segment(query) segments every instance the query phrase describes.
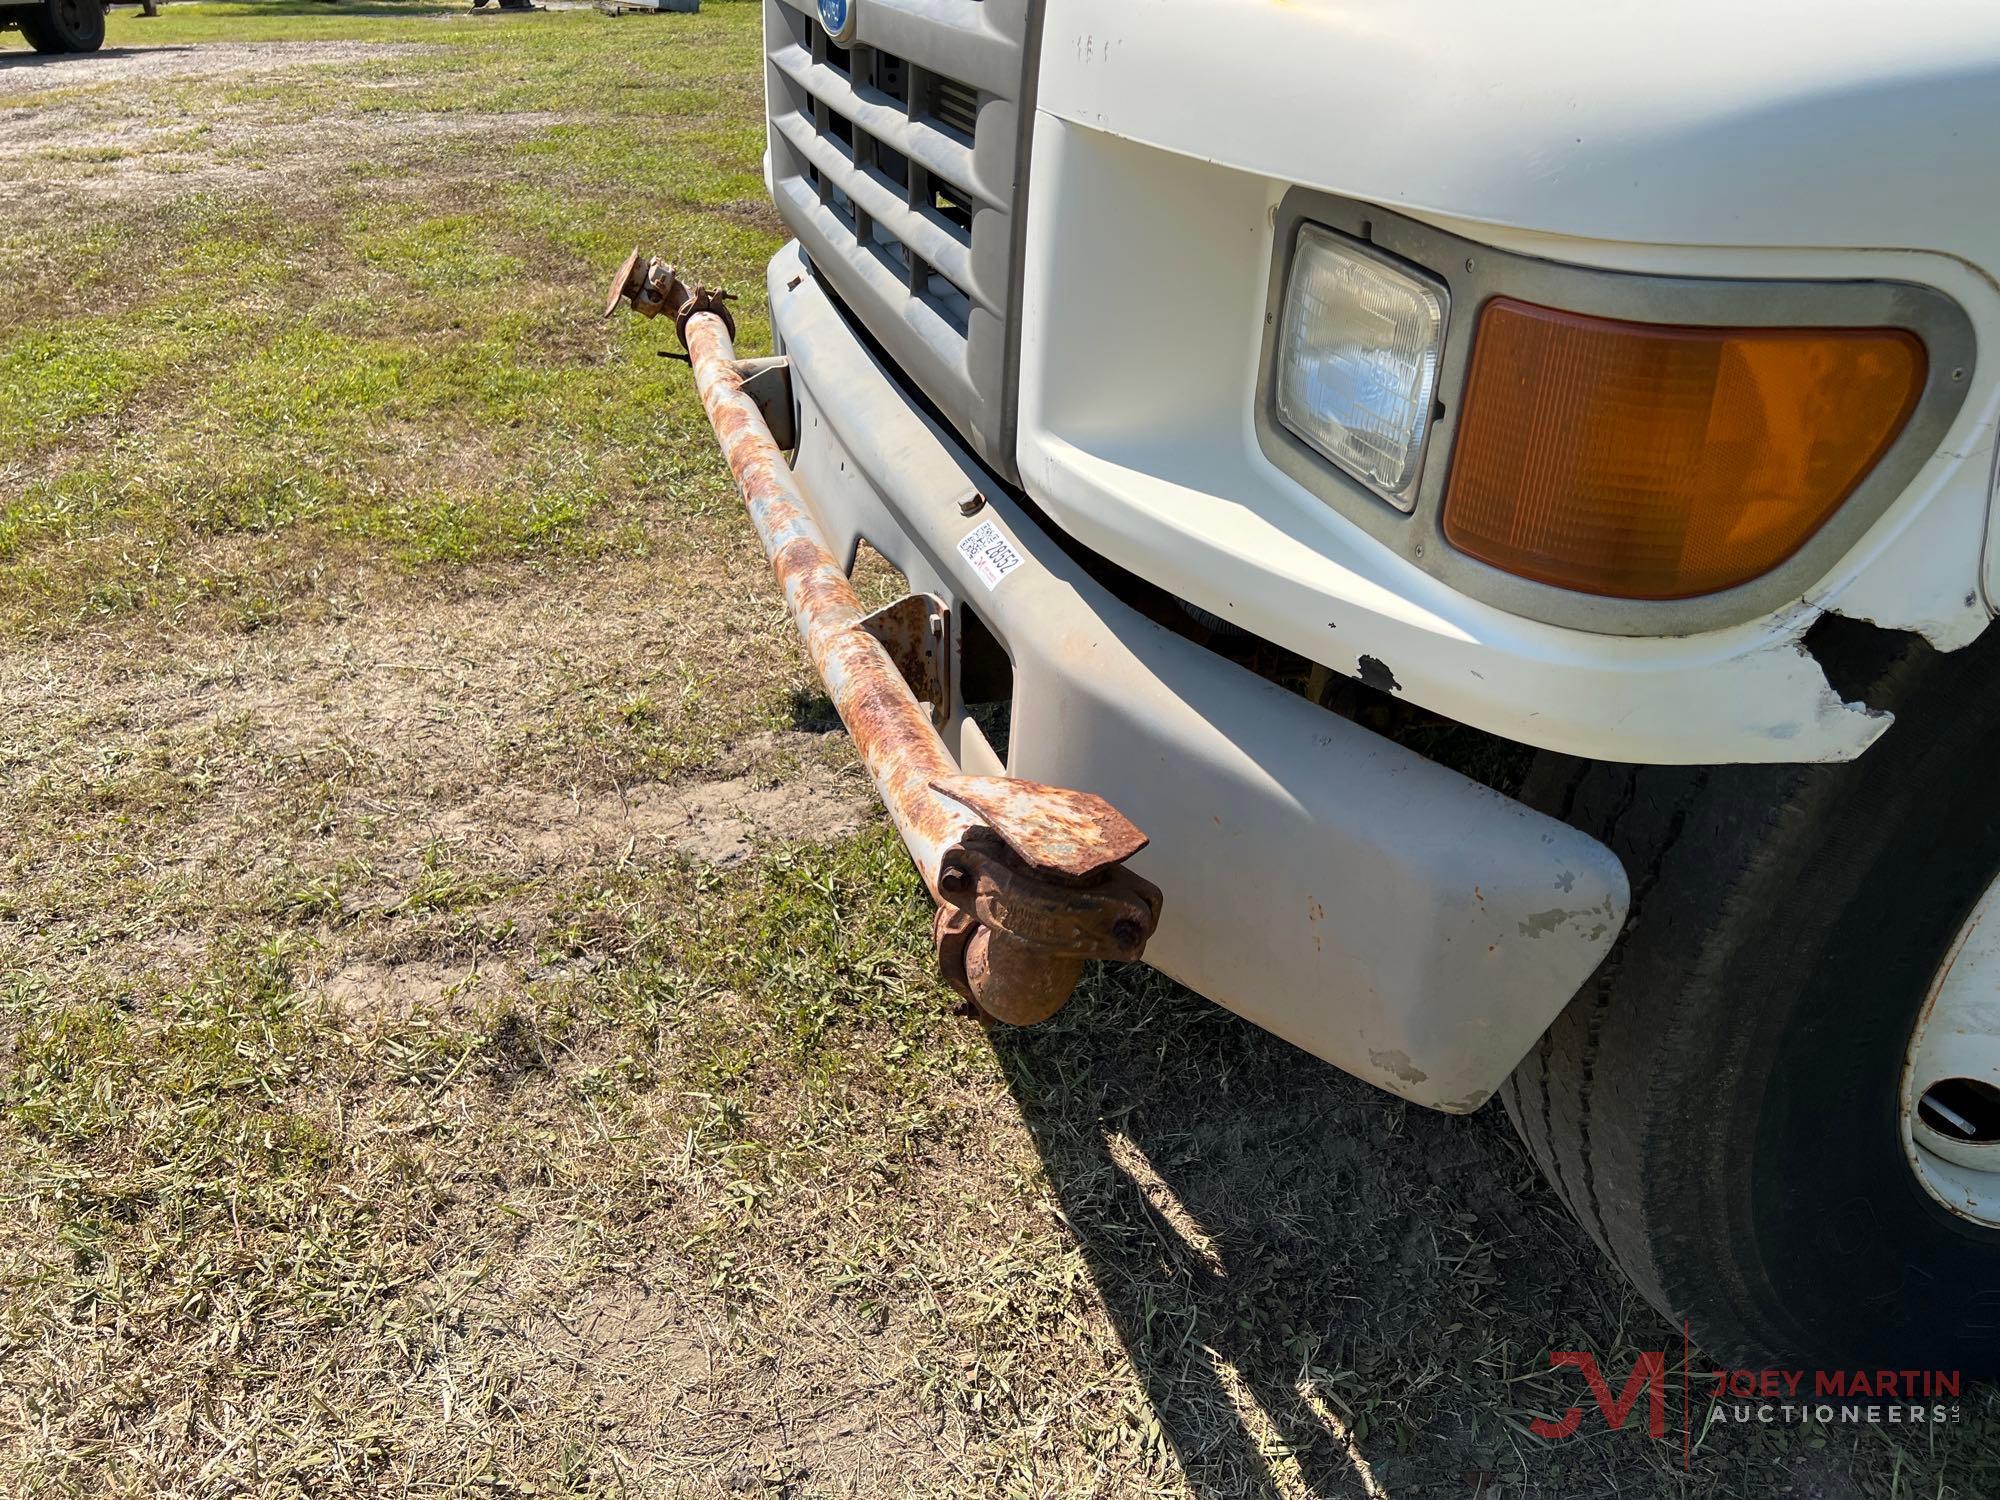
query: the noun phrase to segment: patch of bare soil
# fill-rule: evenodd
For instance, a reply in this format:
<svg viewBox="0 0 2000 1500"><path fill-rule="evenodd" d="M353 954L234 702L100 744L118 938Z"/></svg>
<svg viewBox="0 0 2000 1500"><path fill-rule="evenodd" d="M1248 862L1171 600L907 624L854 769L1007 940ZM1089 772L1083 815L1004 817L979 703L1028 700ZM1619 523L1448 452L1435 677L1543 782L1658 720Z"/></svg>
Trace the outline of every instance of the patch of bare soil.
<svg viewBox="0 0 2000 1500"><path fill-rule="evenodd" d="M654 868L675 861L725 868L778 845L833 841L858 829L872 804L866 781L837 738L797 731L731 731L729 714L682 702L670 677L697 640L728 650L705 617L664 612L654 566L628 560L556 583L531 575L503 592L350 602L340 617L240 637L83 634L0 657L0 792L13 812L35 818L13 828L15 869L29 880L68 867L80 842L104 860L140 859L156 891L179 892L192 923L229 921L228 899L292 900L308 918L439 908L439 880L476 881L485 925L531 942L547 921L532 889L558 888L587 872ZM408 1014L466 986L466 954L410 940L401 949L337 940L325 955L320 986L338 1009L356 1015ZM153 941L117 960L180 974L205 945ZM764 663L712 659L723 683L747 681Z"/></svg>
<svg viewBox="0 0 2000 1500"><path fill-rule="evenodd" d="M362 1025L380 1019L400 1019L418 1011L436 1008L466 987L476 983L476 970L440 963L415 962L396 964L362 961L340 967L316 987L317 994L343 1016Z"/></svg>
<svg viewBox="0 0 2000 1500"><path fill-rule="evenodd" d="M108 84L133 85L182 80L237 77L299 66L351 66L357 63L422 53L433 49L415 45L344 41L301 41L293 42L229 43L107 48L94 53L45 55L25 53L0 57L0 101L12 96Z"/></svg>
<svg viewBox="0 0 2000 1500"><path fill-rule="evenodd" d="M544 112L491 113L351 108L366 95L405 86L356 78L342 84L349 106L306 121L272 119L266 106L206 102L196 117L174 103L169 85L269 75L296 69L333 70L433 50L413 43L298 42L128 48L83 55L0 59L0 206L40 198L59 187L66 198L139 204L194 192L245 192L267 197L289 185L322 188L326 170L362 160L377 165L421 157L468 135L495 142L529 136L558 118ZM134 109L129 95L160 90L155 107Z"/></svg>
<svg viewBox="0 0 2000 1500"><path fill-rule="evenodd" d="M836 837L858 829L865 808L847 779L813 766L799 776L765 771L677 785L654 783L618 788L592 796L558 796L519 787L505 787L440 817L435 825L441 837L502 853L534 870L582 859L653 863L676 854L724 868L744 861L759 847ZM736 748L755 761L771 761L804 736L762 735Z"/></svg>
<svg viewBox="0 0 2000 1500"><path fill-rule="evenodd" d="M939 1475L940 1435L905 1381L908 1346L878 1325L862 1326L840 1305L816 1298L765 1312L756 1338L748 1341L681 1266L662 1258L598 1280L558 1303L517 1317L505 1326L511 1371L530 1400L550 1413L591 1411L599 1438L649 1481L701 1485L697 1493L872 1496L899 1493L922 1473Z"/></svg>

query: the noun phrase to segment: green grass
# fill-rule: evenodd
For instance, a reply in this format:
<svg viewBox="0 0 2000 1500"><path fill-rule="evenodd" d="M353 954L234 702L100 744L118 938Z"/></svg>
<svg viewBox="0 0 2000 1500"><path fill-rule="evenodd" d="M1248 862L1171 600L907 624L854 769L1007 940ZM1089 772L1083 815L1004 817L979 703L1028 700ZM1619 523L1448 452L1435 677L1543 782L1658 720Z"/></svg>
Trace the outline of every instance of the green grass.
<svg viewBox="0 0 2000 1500"><path fill-rule="evenodd" d="M125 609L184 616L210 599L206 547L219 507L183 503L214 474L291 474L257 486L278 493L220 505L272 542L237 571L239 585L285 611L305 554L321 576L375 559L351 544L382 541L405 567L636 544L632 519L660 481L701 493L691 510L721 510L714 466L688 465L671 405L687 378L655 357L655 331L592 321L604 277L636 236L703 248L704 270L754 296L776 233L761 198L754 99L755 14L741 5L661 27L639 20L612 47L598 15L483 18L442 31L434 8L175 5L156 21L115 13L112 38L181 46L213 39L388 42L422 50L335 66L225 75L220 95L212 81L162 80L147 102L178 127L142 148L67 146L33 168L119 166L146 187L112 227L79 204L5 240L0 267L29 273L0 306L0 458L27 471L0 524L0 621L37 634ZM130 107L121 89L81 87L36 103L109 123ZM81 449L96 457L84 473L68 462Z"/></svg>
<svg viewBox="0 0 2000 1500"><path fill-rule="evenodd" d="M137 391L172 367L187 346L169 335L151 343L135 340L116 318L101 317L42 325L9 340L0 352L0 443L15 453L61 437L87 422L116 415Z"/></svg>

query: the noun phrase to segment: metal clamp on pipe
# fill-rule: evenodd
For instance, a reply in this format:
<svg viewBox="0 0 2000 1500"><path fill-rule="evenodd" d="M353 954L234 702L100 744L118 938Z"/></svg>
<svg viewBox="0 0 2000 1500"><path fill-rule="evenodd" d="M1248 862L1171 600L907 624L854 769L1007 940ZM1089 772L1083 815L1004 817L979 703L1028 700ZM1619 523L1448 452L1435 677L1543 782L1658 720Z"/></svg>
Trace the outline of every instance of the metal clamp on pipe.
<svg viewBox="0 0 2000 1500"><path fill-rule="evenodd" d="M671 265L635 249L613 281L604 316L624 301L644 317L670 316L689 358L698 392L809 655L938 907L934 933L942 976L987 1015L1019 1025L1044 1020L1067 1002L1088 958L1138 959L1158 924L1161 892L1123 864L1146 845L1146 837L1110 804L1091 794L1012 778L964 776L945 748L936 721L950 706L934 672L922 703L897 657L913 653L882 620L902 616L944 623L941 603L906 599L871 617L821 537L757 398L745 387L763 368L737 359L728 292L684 283Z"/></svg>

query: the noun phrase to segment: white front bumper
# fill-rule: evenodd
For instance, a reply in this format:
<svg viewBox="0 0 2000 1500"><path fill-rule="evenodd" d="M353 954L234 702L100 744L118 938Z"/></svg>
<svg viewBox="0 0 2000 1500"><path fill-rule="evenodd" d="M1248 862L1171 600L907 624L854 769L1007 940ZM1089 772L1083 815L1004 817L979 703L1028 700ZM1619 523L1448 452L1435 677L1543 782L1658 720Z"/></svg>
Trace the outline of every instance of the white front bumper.
<svg viewBox="0 0 2000 1500"><path fill-rule="evenodd" d="M1625 918L1629 889L1619 860L1600 843L1272 684L1151 622L1113 597L906 399L834 308L792 245L773 260L768 279L773 326L792 365L801 437L794 470L833 554L848 556L863 537L905 573L913 589L945 599L959 621L970 607L1000 641L1013 665L1012 728L1005 767L957 702L944 738L966 770L1006 773L1104 795L1152 839L1130 866L1163 888L1166 904L1146 962L1331 1063L1427 1107L1467 1112L1485 1101L1609 950ZM990 587L957 545L986 523L1000 528L1019 563ZM990 498L972 518L957 507L969 484Z"/></svg>

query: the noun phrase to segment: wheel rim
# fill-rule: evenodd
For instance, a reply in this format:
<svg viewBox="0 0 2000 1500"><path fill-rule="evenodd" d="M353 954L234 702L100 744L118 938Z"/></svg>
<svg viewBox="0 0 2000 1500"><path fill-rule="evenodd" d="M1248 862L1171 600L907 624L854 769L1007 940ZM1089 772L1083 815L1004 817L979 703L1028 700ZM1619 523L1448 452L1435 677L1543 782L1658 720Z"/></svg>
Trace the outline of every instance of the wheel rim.
<svg viewBox="0 0 2000 1500"><path fill-rule="evenodd" d="M1966 922L1940 968L1912 1034L1902 1075L1899 1117L1904 1151L1919 1182L1935 1200L1964 1219L2000 1231L2000 879L1995 879Z"/></svg>

